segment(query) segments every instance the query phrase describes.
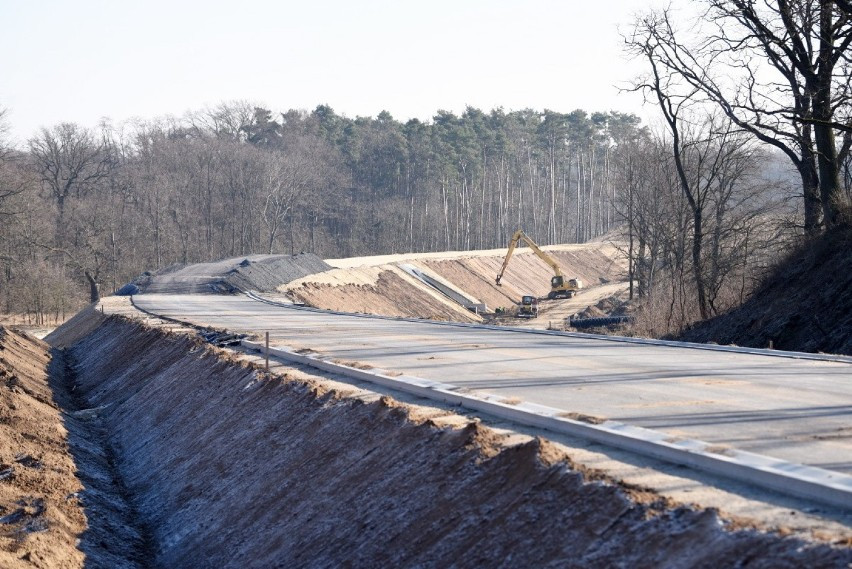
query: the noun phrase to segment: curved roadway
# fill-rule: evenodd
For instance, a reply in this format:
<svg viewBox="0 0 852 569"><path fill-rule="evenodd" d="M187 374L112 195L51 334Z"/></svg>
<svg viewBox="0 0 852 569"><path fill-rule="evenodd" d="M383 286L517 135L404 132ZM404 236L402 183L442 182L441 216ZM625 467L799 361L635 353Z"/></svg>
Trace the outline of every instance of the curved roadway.
<svg viewBox="0 0 852 569"><path fill-rule="evenodd" d="M133 298L137 306L150 312L198 324L237 331L270 332L271 344L315 351L345 362L354 361L460 386L471 390L520 399L582 414L610 419L665 432L675 437L688 437L852 475L852 359L823 361L727 351L620 342L605 339L377 318L277 307L240 296L144 294Z"/></svg>

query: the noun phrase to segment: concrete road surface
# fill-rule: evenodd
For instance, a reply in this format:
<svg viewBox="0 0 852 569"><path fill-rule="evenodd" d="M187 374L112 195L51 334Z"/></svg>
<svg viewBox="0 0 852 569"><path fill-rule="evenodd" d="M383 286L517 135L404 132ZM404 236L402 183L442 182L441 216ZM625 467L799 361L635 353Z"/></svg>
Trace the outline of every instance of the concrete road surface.
<svg viewBox="0 0 852 569"><path fill-rule="evenodd" d="M662 431L677 437L694 438L791 461L852 474L852 363L806 360L681 347L635 344L599 339L545 335L528 332L470 328L424 322L399 321L276 307L241 296L144 295L133 297L139 308L194 323L237 331L271 332L272 344L297 348L308 348L341 360L364 362L382 368L462 386L471 390L521 399L579 413L606 418Z"/></svg>

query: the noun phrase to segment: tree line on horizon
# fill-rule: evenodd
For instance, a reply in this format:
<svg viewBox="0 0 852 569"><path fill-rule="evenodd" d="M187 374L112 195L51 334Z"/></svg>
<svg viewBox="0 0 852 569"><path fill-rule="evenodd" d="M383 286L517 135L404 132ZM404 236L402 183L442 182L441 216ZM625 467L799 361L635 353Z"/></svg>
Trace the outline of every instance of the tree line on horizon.
<svg viewBox="0 0 852 569"><path fill-rule="evenodd" d="M581 242L607 233L620 223L613 192L614 150L623 140L648 134L636 116L618 113L482 110L469 108L459 115L439 110L431 122L394 120L389 113L351 119L322 104L310 112L291 110L280 114L243 102L232 102L177 118L112 127L108 122L93 130L69 122L42 129L19 150L5 145L0 161L2 180L0 246L3 275L0 292L5 312L55 313L77 306L81 285L89 298L110 293L144 270L255 253L294 253L308 250L325 257L503 247L514 230L522 227L542 243Z"/></svg>
<svg viewBox="0 0 852 569"><path fill-rule="evenodd" d="M615 112L466 109L461 115L439 110L430 121L398 121L388 113L349 119L323 104L310 111L276 112L244 102L225 103L181 117L88 129L68 122L42 129L21 148L0 142L0 311L35 315L36 320L76 309L83 302L111 292L141 272L181 264L259 253L314 252L323 257L504 247L513 230L523 229L541 244L584 242L605 236L618 244L628 264L629 292L649 313L638 332L647 335L670 334L741 304L781 254L849 221L852 198L852 112L850 84L852 17L847 3L836 0L702 0L706 13L684 33L670 9L641 13L624 39L627 49L646 63L646 73L633 84L661 113L660 127L650 128L633 115Z"/></svg>

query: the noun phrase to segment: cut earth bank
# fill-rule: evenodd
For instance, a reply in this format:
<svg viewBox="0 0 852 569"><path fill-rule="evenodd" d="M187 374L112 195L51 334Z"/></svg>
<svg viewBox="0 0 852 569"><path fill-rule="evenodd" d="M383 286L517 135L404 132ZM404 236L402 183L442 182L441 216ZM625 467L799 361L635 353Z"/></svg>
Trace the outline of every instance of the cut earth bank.
<svg viewBox="0 0 852 569"><path fill-rule="evenodd" d="M31 336L0 327L0 567L7 569L32 568L68 569L86 567L120 568L145 566L146 538L137 530L136 517L116 476L113 461L95 410L80 410L66 382L65 360L61 351L51 351L47 344Z"/></svg>
<svg viewBox="0 0 852 569"><path fill-rule="evenodd" d="M474 251L406 254L326 260L334 269L299 278L279 287L278 291L292 299L315 307L339 311L362 312L383 315L469 322L481 322L482 318L413 276L409 269L422 271L442 284L468 298L474 303L487 305L488 310L514 307L523 295L547 297L553 270L528 248L518 248L514 255L499 286L494 282L506 255L506 249ZM617 247L607 242L543 247L560 265L567 278L580 278L586 287L571 304L583 307L595 304L600 298L596 293L601 286L624 280L626 272L625 262ZM565 301L553 301L554 305Z"/></svg>
<svg viewBox="0 0 852 569"><path fill-rule="evenodd" d="M714 510L679 505L648 490L624 485L572 462L564 448L548 441L495 430L446 410L405 403L298 369L277 366L269 376L244 356L210 347L189 330L168 331L116 316L106 317L91 308L72 319L49 338L68 370L59 376L87 408L75 414L98 424L106 434L103 452L121 484L111 492L128 497L140 539L124 565L158 567L416 566L689 567L846 567L852 560L845 533L808 539L755 529L740 521L723 520ZM97 515L84 499L84 510L91 526ZM20 551L8 541L7 550L13 557Z"/></svg>

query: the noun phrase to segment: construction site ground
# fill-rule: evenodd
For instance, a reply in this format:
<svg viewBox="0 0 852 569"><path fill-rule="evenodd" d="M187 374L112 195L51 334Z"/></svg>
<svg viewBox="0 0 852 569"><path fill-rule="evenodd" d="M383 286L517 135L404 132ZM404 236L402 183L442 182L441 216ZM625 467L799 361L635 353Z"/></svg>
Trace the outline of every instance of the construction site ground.
<svg viewBox="0 0 852 569"><path fill-rule="evenodd" d="M338 260L262 256L172 269L139 281L142 295L104 298L48 335L49 345L25 336L5 334L0 353L6 376L0 387L0 403L0 463L16 475L0 481L1 566L6 567L435 567L729 567L849 567L852 562L852 512L705 472L417 396L385 386L272 358L268 373L262 355L238 346L222 349L205 342L196 327L141 311L137 306L202 324L223 316L230 331L261 332L268 324L250 324L255 305L276 308L242 296L213 295L230 287L260 291L262 297L346 312L479 323L485 319L417 278L410 268L427 273L444 288L490 308L509 307L523 294L546 296L552 271L537 258L521 248L499 288L494 282L504 251L404 255ZM614 245L596 244L548 248L569 277L580 277L587 285L577 298L546 303L537 321L510 321L543 328L623 291L624 266ZM388 378L399 374L399 364L364 353L370 339L344 329L331 313L326 321L282 320L280 331L300 336L290 347L359 369L385 367ZM441 380L465 383L450 364L455 352L478 355L468 364L482 367L494 349L458 328L451 347L420 348L396 332L383 332L387 349L415 354L423 369L445 370ZM682 400L671 387L742 390L764 375L755 359L751 379L696 377L633 378L636 389L656 378L662 389L651 398ZM837 461L847 461L849 433L839 432L815 442L837 448ZM578 399L574 416L581 421L598 421ZM838 408L818 420L841 420L849 414ZM47 427L43 438L30 421ZM520 400L506 390L507 404ZM694 400L693 410L710 402Z"/></svg>
<svg viewBox="0 0 852 569"><path fill-rule="evenodd" d="M126 298L111 298L70 320L49 338L71 370L61 376L86 408L55 414L67 422L69 415L99 425L104 456L110 457L104 479L118 478L121 490L92 487L82 506L88 524L122 517L120 506L114 515L90 509L101 498L127 499L132 516L124 559L98 560L98 551L85 551L86 567L454 566L655 567L665 566L844 567L852 561L848 521L810 513L792 503L773 503L745 496L735 488L722 489L669 466L565 436L542 438L538 432L481 415L306 368L273 361L269 376L262 371L263 359L256 354L219 350L203 343L193 329L138 313ZM81 460L71 444L78 477L85 478L96 460ZM25 567L20 543L6 550ZM79 488L73 469L65 475Z"/></svg>
<svg viewBox="0 0 852 569"><path fill-rule="evenodd" d="M527 248L517 248L499 287L495 281L507 251L500 249L492 250L393 255L326 260L335 269L294 280L277 289L287 298L312 306L333 310L465 322L482 322L484 317L467 309L407 273L400 265L412 266L429 274L477 303L486 304L489 313L502 308L512 313L523 295L529 294L545 299L550 291L550 281L554 271ZM561 324L564 319L596 303L602 298L625 290L625 263L616 246L606 243L543 247L560 265L567 278L580 278L585 288L573 299L543 300L541 317L533 320L511 319L512 324L542 329Z"/></svg>

